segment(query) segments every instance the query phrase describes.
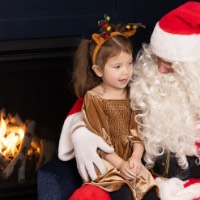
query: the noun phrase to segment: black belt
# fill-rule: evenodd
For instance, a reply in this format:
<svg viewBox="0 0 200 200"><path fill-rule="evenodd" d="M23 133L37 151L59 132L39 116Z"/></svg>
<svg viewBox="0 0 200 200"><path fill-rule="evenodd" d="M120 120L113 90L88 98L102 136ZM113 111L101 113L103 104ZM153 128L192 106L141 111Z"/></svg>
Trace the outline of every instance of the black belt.
<svg viewBox="0 0 200 200"><path fill-rule="evenodd" d="M188 166L188 168L184 170L178 165L177 160L174 153L168 152L166 151L163 155L158 157L156 160L154 167L150 170L154 175L166 178L169 178L176 177L182 180L186 180L190 178L200 178L200 165L197 165L195 162L197 158L194 156L187 156Z"/></svg>

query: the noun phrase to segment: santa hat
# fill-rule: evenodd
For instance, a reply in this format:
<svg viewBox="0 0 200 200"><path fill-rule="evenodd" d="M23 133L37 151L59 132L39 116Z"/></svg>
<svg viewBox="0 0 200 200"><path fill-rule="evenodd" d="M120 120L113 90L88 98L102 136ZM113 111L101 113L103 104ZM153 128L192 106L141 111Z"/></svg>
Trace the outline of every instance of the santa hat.
<svg viewBox="0 0 200 200"><path fill-rule="evenodd" d="M188 1L188 2L173 10L161 18L157 23L152 34L150 43L153 53L162 58L168 61L177 61L182 62L195 61L200 59L200 2Z"/></svg>

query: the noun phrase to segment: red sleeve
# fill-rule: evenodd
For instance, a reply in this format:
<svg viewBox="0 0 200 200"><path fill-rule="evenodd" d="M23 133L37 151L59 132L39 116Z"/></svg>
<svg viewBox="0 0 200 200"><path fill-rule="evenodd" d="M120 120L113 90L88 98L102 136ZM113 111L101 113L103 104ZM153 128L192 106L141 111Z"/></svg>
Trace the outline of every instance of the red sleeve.
<svg viewBox="0 0 200 200"><path fill-rule="evenodd" d="M74 114L78 112L81 112L82 105L83 103L84 97L79 97L76 101L71 109L67 115L67 117L70 115Z"/></svg>

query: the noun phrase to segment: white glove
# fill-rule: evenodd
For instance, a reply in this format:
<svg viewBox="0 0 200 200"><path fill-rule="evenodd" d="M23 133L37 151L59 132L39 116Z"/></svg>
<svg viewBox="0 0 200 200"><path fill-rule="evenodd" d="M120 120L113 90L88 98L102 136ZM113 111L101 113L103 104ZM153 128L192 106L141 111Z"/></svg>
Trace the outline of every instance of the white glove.
<svg viewBox="0 0 200 200"><path fill-rule="evenodd" d="M85 127L81 127L81 128L76 129L72 135L72 140L74 147L74 151L78 170L81 176L85 181L89 181L89 177L93 180L97 178L97 176L94 167L94 163L99 170L100 170L101 174L105 174L106 170L101 159L97 153L97 148L99 148L105 152L110 153L111 153L115 150L107 144L103 139L90 131Z"/></svg>

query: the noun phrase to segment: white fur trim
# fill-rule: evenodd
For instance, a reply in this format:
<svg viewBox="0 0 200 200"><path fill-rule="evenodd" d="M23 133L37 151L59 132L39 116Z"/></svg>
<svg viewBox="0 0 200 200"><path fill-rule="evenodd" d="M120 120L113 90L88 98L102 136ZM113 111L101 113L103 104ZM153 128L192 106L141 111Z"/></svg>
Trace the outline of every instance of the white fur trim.
<svg viewBox="0 0 200 200"><path fill-rule="evenodd" d="M72 159L74 156L74 150L71 135L76 127L80 125L84 125L84 122L82 118L81 112L77 112L77 113L70 115L66 118L64 124L62 128L61 134L59 142L58 151L58 156L60 160L66 161Z"/></svg>
<svg viewBox="0 0 200 200"><path fill-rule="evenodd" d="M164 179L160 178L156 178L156 182L158 186L159 187L161 200L192 200L195 198L196 198L200 197L200 183L195 183L187 187L183 187L185 182L177 178Z"/></svg>
<svg viewBox="0 0 200 200"><path fill-rule="evenodd" d="M173 34L165 32L160 28L159 23L157 23L152 34L151 38L151 42L150 42L152 50L156 55L168 61L175 61L186 62L195 61L199 59L200 59L200 34L183 35L177 34Z"/></svg>

